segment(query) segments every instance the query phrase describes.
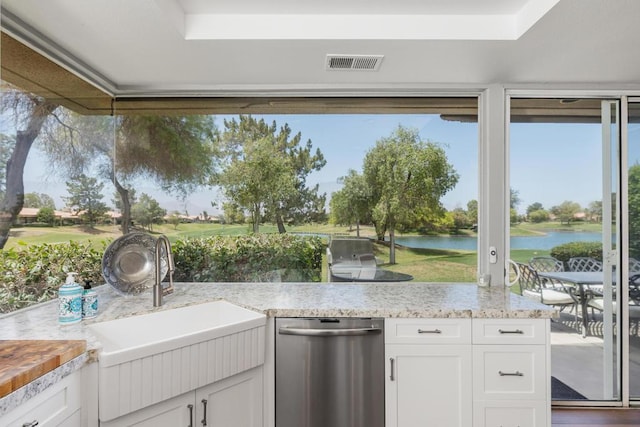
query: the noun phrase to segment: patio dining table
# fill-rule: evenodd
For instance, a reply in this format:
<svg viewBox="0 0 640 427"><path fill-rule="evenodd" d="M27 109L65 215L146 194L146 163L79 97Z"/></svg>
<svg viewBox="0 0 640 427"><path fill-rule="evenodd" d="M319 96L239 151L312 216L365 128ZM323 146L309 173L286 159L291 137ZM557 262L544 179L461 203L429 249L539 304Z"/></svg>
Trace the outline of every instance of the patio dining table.
<svg viewBox="0 0 640 427"><path fill-rule="evenodd" d="M604 282L604 272L580 272L568 271L546 272L539 271L537 273L540 278L546 278L576 285L578 292L579 299L581 307L582 323L582 333L584 337L588 328L588 306L587 289L593 286L601 287ZM613 282L615 282L615 275L613 278Z"/></svg>

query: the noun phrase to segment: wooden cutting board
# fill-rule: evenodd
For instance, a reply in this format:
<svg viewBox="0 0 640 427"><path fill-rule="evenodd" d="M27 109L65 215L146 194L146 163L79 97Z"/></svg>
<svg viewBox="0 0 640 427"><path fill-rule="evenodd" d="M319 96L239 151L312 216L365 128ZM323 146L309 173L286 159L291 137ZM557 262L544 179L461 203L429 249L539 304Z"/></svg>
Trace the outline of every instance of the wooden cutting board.
<svg viewBox="0 0 640 427"><path fill-rule="evenodd" d="M10 393L78 356L86 351L86 341L82 340L0 340L0 398Z"/></svg>

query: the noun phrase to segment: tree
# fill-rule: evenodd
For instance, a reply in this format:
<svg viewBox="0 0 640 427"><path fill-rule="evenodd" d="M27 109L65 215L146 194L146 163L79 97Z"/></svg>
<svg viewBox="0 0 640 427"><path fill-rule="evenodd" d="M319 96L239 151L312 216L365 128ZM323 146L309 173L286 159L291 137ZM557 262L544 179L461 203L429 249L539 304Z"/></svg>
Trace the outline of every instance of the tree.
<svg viewBox="0 0 640 427"><path fill-rule="evenodd" d="M629 168L628 177L628 200L629 230L628 234L629 244L629 256L636 258L640 258L640 164L637 163Z"/></svg>
<svg viewBox="0 0 640 427"><path fill-rule="evenodd" d="M98 220L103 218L108 209L107 205L102 202L103 197L102 192L104 184L98 182L96 178L91 177L82 174L72 177L71 181L66 181L67 190L70 196L64 199L67 205L75 214L77 214L92 227L93 227Z"/></svg>
<svg viewBox="0 0 640 427"><path fill-rule="evenodd" d="M474 199L475 200L470 200L467 204L467 214L469 219L472 223L472 226L477 225L478 221L478 201Z"/></svg>
<svg viewBox="0 0 640 427"><path fill-rule="evenodd" d="M253 233L258 233L260 224L268 206L280 205L292 192L296 191L295 175L289 158L281 156L279 151L269 138L256 141L245 141L242 157L235 158L220 175L220 183L227 199L250 212Z"/></svg>
<svg viewBox="0 0 640 427"><path fill-rule="evenodd" d="M13 116L16 129L16 137L5 137L0 141L2 145L2 161L6 158L7 149L13 141L14 145L10 149L11 154L6 160L5 176L1 185L2 195L0 202L0 249L4 248L9 236L11 226L17 218L19 213L23 207L24 197L24 168L30 149L51 115L56 109L58 105L39 97L22 92L7 85L1 98L0 113Z"/></svg>
<svg viewBox="0 0 640 427"><path fill-rule="evenodd" d="M578 203L569 201L565 201L557 206L551 207L551 213L557 217L561 224L565 222L568 226L573 219L576 213L580 212L581 207Z"/></svg>
<svg viewBox="0 0 640 427"><path fill-rule="evenodd" d="M542 204L538 202L535 202L527 207L526 210L526 214L529 215L533 212L536 211L538 211L544 209Z"/></svg>
<svg viewBox="0 0 640 427"><path fill-rule="evenodd" d="M238 119L224 120L224 130L221 135L220 140L229 165L237 161L242 161L246 148L255 149L255 144L259 141L269 141L274 147L274 154L287 159L293 179L293 188L289 191L280 195L278 199L272 199L263 204L264 215L272 219L277 224L280 234L285 232L285 218L292 223L304 223L322 221L326 216L325 210L326 194L319 194L319 186L307 187L306 180L311 172L320 170L327 163L319 149L314 150L310 139L302 145L302 136L300 132L294 135L288 124L278 127L274 120L269 126L263 119L258 120L249 115L240 115Z"/></svg>
<svg viewBox="0 0 640 427"><path fill-rule="evenodd" d="M178 227L181 222L180 213L177 211L173 211L169 216L167 220L169 224L173 225L175 231Z"/></svg>
<svg viewBox="0 0 640 427"><path fill-rule="evenodd" d="M510 209L516 209L519 204L521 203L521 200L519 196L519 191L510 188Z"/></svg>
<svg viewBox="0 0 640 427"><path fill-rule="evenodd" d="M36 219L37 222L42 223L48 224L53 227L56 218L55 216L55 212L53 208L46 206L45 207L41 207L38 211Z"/></svg>
<svg viewBox="0 0 640 427"><path fill-rule="evenodd" d="M417 130L399 126L390 136L377 141L375 146L367 152L364 159L363 174L371 190L372 198L374 202L372 216L378 237L384 238L385 231L389 230L390 242L390 263L395 263L395 229L399 224L412 221L415 211L426 211L436 216L444 216L445 212L440 201L441 197L454 187L458 181L458 176L452 165L448 163L444 149L432 142L423 142L420 138Z"/></svg>
<svg viewBox="0 0 640 427"><path fill-rule="evenodd" d="M46 207L55 210L55 203L52 197L48 195L43 193L38 193L32 192L30 193L26 193L24 199L24 207L31 208L42 208Z"/></svg>
<svg viewBox="0 0 640 427"><path fill-rule="evenodd" d="M146 227L148 231L152 231L153 224L158 224L162 222L163 218L166 214L166 210L162 209L157 201L149 195L142 193L137 203L134 204L131 209L131 213L132 219L144 227Z"/></svg>
<svg viewBox="0 0 640 427"><path fill-rule="evenodd" d="M354 170L349 170L348 175L343 177L339 180L343 185L342 189L333 194L330 203L331 215L331 219L334 224L352 225L356 224L356 233L359 238L360 234L360 225L370 220L371 216L372 201L370 189L363 175Z"/></svg>
<svg viewBox="0 0 640 427"><path fill-rule="evenodd" d="M225 202L222 206L223 210L223 214L224 222L228 224L243 224L245 221L245 217L243 209L237 204L232 202Z"/></svg>
<svg viewBox="0 0 640 427"><path fill-rule="evenodd" d="M539 209L529 213L528 216L529 221L533 222L534 223L539 223L547 221L549 221L550 217L550 216L549 212L543 209Z"/></svg>
<svg viewBox="0 0 640 427"><path fill-rule="evenodd" d="M97 170L102 178L113 183L120 199L118 204L122 217L122 234L128 233L131 220L131 207L136 201L131 182L140 177L155 181L162 190L185 196L197 186L210 183L218 157L214 144L215 125L211 116L202 115L174 116L144 115L130 115L113 117L103 116L83 116L67 110L59 118L60 124L53 132L49 132L43 149L60 172L68 175L82 173L86 170ZM114 127L116 141L114 146Z"/></svg>
<svg viewBox="0 0 640 427"><path fill-rule="evenodd" d="M590 221L599 222L602 220L603 210L602 206L602 201L592 201L589 205L585 211ZM615 201L615 196L611 199Z"/></svg>

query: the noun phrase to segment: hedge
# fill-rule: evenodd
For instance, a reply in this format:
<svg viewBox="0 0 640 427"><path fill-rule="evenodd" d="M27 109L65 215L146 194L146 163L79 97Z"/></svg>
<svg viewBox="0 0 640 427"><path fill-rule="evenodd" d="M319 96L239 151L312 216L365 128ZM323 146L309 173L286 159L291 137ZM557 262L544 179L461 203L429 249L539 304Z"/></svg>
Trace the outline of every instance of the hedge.
<svg viewBox="0 0 640 427"><path fill-rule="evenodd" d="M321 268L324 245L319 237L302 237L289 234L258 234L254 235L226 236L212 236L207 238L179 240L174 244L173 249L176 270L174 280L188 282L247 282L251 281L318 282L321 278Z"/></svg>
<svg viewBox="0 0 640 427"><path fill-rule="evenodd" d="M238 236L216 236L200 239L192 238L178 241L172 246L176 270L174 276L174 281L191 282L238 282L261 281L303 282L320 281L323 245L319 237L303 237L286 234L262 234ZM68 271L78 272L81 280L91 280L97 284L105 283L101 272L102 256L110 240L104 240L102 250L92 248L90 244L71 241L67 243L31 245L18 249L0 250L0 313L5 313L57 297L57 290L63 283Z"/></svg>
<svg viewBox="0 0 640 427"><path fill-rule="evenodd" d="M10 312L24 307L49 300L57 297L57 290L63 284L68 272L79 272L79 280L91 280L96 284L105 282L101 274L102 251L93 248L90 243L71 242L62 244L47 244L31 245L18 249L8 249L0 250L0 313Z"/></svg>
<svg viewBox="0 0 640 427"><path fill-rule="evenodd" d="M602 261L602 243L597 241L590 242L571 242L556 246L551 249L550 254L553 257L563 262L566 268L569 259L573 257L590 257Z"/></svg>

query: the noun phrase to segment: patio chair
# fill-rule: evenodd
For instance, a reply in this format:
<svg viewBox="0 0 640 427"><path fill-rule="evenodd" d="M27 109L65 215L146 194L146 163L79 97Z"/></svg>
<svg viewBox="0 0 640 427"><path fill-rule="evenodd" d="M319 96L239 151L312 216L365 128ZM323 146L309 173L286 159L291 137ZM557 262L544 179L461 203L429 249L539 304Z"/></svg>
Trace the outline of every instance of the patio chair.
<svg viewBox="0 0 640 427"><path fill-rule="evenodd" d="M598 272L603 271L603 266L602 262L590 257L573 257L568 260L568 265L569 271L584 272Z"/></svg>
<svg viewBox="0 0 640 427"><path fill-rule="evenodd" d="M539 256L537 257L532 257L529 262L530 267L537 271L549 272L553 272L564 271L564 266L563 262L551 256Z"/></svg>
<svg viewBox="0 0 640 427"><path fill-rule="evenodd" d="M634 274L629 279L629 320L634 322L637 330L640 325L640 274ZM587 304L592 310L604 311L604 298L599 296L588 300ZM617 301L612 301L612 312L614 316L617 316Z"/></svg>
<svg viewBox="0 0 640 427"><path fill-rule="evenodd" d="M629 274L631 275L640 273L640 261L634 258L629 258L628 263L629 261Z"/></svg>
<svg viewBox="0 0 640 427"><path fill-rule="evenodd" d="M561 310L568 307L575 311L576 323L578 318L578 308L579 300L572 287L566 285L561 282L550 279L543 282L534 269L527 264L521 263L516 263L518 267L520 274L519 282L521 295L538 301L544 304L554 306L558 306Z"/></svg>

